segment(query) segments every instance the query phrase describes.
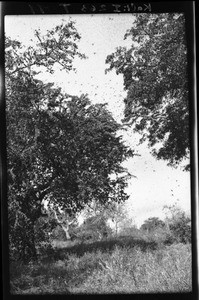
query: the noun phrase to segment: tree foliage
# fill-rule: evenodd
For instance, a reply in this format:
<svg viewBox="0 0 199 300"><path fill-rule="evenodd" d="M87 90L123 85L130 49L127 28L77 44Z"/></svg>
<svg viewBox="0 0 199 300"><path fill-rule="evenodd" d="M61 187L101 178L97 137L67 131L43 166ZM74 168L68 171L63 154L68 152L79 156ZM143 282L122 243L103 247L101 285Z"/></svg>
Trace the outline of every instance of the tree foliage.
<svg viewBox="0 0 199 300"><path fill-rule="evenodd" d="M123 231L123 232L128 228L132 227L132 218L129 218L127 209L125 206L125 202L118 199L119 194L119 190L115 189L114 192L113 199L115 199L115 201L110 201L103 204L99 203L100 202L93 201L86 206L84 210L84 215L86 219L94 218L95 219L101 219L105 220L106 224L111 224L112 234L116 235L116 236Z"/></svg>
<svg viewBox="0 0 199 300"><path fill-rule="evenodd" d="M53 30L48 32L46 36L42 37L38 30L35 34L39 41L35 48L31 47L24 49L19 42L6 38L5 52L6 62L6 103L7 125L7 153L8 175L8 201L10 245L25 257L36 256L35 241L35 224L42 215L43 201L47 199L51 203L64 209L67 213L72 215L84 208L86 204L95 199L103 204L110 201L122 201L128 198L124 190L129 176L125 169L121 167L121 163L128 157L133 156L133 152L122 143L122 138L116 134L121 127L113 118L111 114L106 108L105 104L92 104L85 94L79 97L62 93L60 88L55 88L52 83L45 84L36 78L41 65L47 71L52 72L56 63L61 64L66 71L70 71L72 67L72 61L75 56L85 57L78 52L76 42L80 37L76 31L73 24L58 26ZM115 188L118 192L118 197L114 200ZM116 179L111 179L111 174L116 174Z"/></svg>
<svg viewBox="0 0 199 300"><path fill-rule="evenodd" d="M116 51L107 57L106 61L109 65L108 71L115 69L117 74L122 74L124 81L124 87L127 92L127 96L124 100L125 106L124 114L125 116L124 121L133 126L134 131L140 133L142 136L140 140L141 143L147 140L154 156L158 159L166 159L170 165L176 165L185 158L189 158L189 106L188 89L187 66L187 52L185 30L185 20L183 14L169 13L165 14L140 14L136 15L133 25L126 33L124 38L133 40L130 48L124 47L118 47ZM186 170L190 167L186 165Z"/></svg>
<svg viewBox="0 0 199 300"><path fill-rule="evenodd" d="M144 221L144 222L141 227L142 230L149 232L151 232L158 228L163 228L165 227L165 223L157 217L151 217Z"/></svg>
<svg viewBox="0 0 199 300"><path fill-rule="evenodd" d="M186 243L190 243L191 241L191 218L179 207L175 204L171 206L165 206L164 209L166 212L166 222L171 232L171 237L173 241L177 242Z"/></svg>
<svg viewBox="0 0 199 300"><path fill-rule="evenodd" d="M77 236L83 240L100 240L104 238L106 238L111 235L112 231L107 222L106 216L102 214L96 214L98 215L91 216L85 219L84 223L77 229Z"/></svg>
<svg viewBox="0 0 199 300"><path fill-rule="evenodd" d="M16 40L12 40L7 36L5 42L6 53L5 51L6 69L6 74L13 75L17 76L22 73L27 74L33 76L40 73L44 70L53 74L55 66L59 66L63 70L68 72L73 69L73 61L75 57L85 58L85 55L79 52L77 43L81 38L75 27L74 22L69 22L69 23L56 26L53 30L48 30L46 34L42 35L40 30L35 30L35 33L34 33L36 41L33 46L24 47L20 42Z"/></svg>

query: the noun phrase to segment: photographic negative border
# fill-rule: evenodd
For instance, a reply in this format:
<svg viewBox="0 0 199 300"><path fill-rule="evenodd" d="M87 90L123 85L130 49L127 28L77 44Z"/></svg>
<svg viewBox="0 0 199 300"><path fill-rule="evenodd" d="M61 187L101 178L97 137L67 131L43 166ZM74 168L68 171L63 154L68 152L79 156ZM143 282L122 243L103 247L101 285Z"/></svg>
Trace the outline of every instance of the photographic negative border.
<svg viewBox="0 0 199 300"><path fill-rule="evenodd" d="M198 295L198 287L199 283L198 274L198 248L199 250L198 233L199 224L198 217L198 142L197 138L198 134L197 113L197 93L196 70L196 29L195 6L195 1L176 1L172 2L149 2L117 3L76 3L54 2L0 2L1 24L1 41L0 45L1 57L0 80L1 85L0 92L0 106L1 134L0 138L1 146L1 193L2 199L1 203L2 233L3 288L3 297L6 299L22 297L9 294L8 247L8 242L7 198L7 176L6 153L6 127L5 98L5 92L4 87L5 83L4 76L4 17L7 15L24 15L79 14L93 14L126 13L152 13L175 12L183 12L185 15L187 36L188 58L189 89L190 105L190 132L191 154L191 205L192 227L192 255L193 261L192 265L193 279L193 289L192 293L175 294L133 294L133 297L159 299L163 298L174 299L179 296L182 299L197 299ZM48 296L41 297L57 297L58 295ZM25 297L31 297L26 295Z"/></svg>

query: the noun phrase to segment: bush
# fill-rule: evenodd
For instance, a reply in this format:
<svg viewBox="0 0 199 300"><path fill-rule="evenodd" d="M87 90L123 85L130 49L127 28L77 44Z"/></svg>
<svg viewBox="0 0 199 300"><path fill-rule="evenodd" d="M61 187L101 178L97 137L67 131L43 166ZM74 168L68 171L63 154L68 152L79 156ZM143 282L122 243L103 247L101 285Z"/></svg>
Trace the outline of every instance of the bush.
<svg viewBox="0 0 199 300"><path fill-rule="evenodd" d="M173 235L175 241L179 243L191 243L191 226L187 223L187 219L184 217L183 217L178 220L177 220L172 224L170 225L170 229Z"/></svg>
<svg viewBox="0 0 199 300"><path fill-rule="evenodd" d="M52 231L51 238L54 239L61 241L66 241L66 235L64 231L60 226L56 226Z"/></svg>
<svg viewBox="0 0 199 300"><path fill-rule="evenodd" d="M172 206L165 206L165 209L167 209L167 216L166 221L169 226L171 233L173 241L173 242L180 243L191 243L191 220L189 216L187 216L183 210L175 204Z"/></svg>
<svg viewBox="0 0 199 300"><path fill-rule="evenodd" d="M170 231L164 227L165 228L157 228L155 229L151 232L147 234L148 238L149 241L153 241L159 245L157 246L160 246L166 244L164 243L169 244L169 238L171 235Z"/></svg>
<svg viewBox="0 0 199 300"><path fill-rule="evenodd" d="M97 216L94 216L87 218L84 222L76 231L76 236L80 239L84 241L88 240L92 241L96 241L101 240L110 236L111 236L112 232L111 228L107 225L106 220L103 216L99 215L95 215Z"/></svg>
<svg viewBox="0 0 199 300"><path fill-rule="evenodd" d="M129 227L122 228L119 233L118 236L130 236L135 237L140 236L139 231L140 230L136 228L138 227L133 226L129 226Z"/></svg>

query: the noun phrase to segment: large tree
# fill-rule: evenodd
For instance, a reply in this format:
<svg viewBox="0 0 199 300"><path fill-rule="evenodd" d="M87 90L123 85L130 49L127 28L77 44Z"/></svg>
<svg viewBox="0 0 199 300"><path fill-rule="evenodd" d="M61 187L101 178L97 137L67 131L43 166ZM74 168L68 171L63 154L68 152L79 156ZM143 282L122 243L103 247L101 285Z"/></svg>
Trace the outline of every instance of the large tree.
<svg viewBox="0 0 199 300"><path fill-rule="evenodd" d="M58 26L42 39L37 30L36 34L40 42L37 46L39 50L34 52L33 48L24 49L19 42L6 39L6 98L7 132L8 187L9 229L11 247L24 257L36 256L35 241L35 226L43 211L43 202L46 198L49 203L62 208L70 215L80 211L86 204L95 199L103 204L112 201L122 201L128 198L124 190L129 176L125 169L121 167L121 163L128 157L133 156L133 152L122 143L122 137L116 134L121 127L114 119L104 104L92 104L85 94L80 97L63 94L60 88L56 88L51 84L45 84L36 78L40 65L48 71L53 72L54 63L64 62L60 64L68 71L72 68L72 58L76 55L81 56L73 43L75 54L70 50L71 44L71 38L77 39L78 36L73 26L73 32L69 31L72 26L70 22L68 26L64 27L66 36L62 36L62 27ZM55 43L53 35L58 36L59 44ZM61 59L57 54L58 48L62 52ZM117 188L117 198L113 197ZM52 57L57 59L52 64ZM110 174L116 174L115 179Z"/></svg>
<svg viewBox="0 0 199 300"><path fill-rule="evenodd" d="M153 155L158 159L166 159L170 165L176 165L184 159L189 158L189 151L190 147L189 138L189 104L188 89L187 66L187 51L185 31L185 19L183 14L168 13L166 14L137 14L132 27L126 33L124 39L131 39L132 42L130 47L118 47L116 51L108 56L105 62L109 64L107 71L115 69L117 74L122 74L124 81L124 87L127 92L127 96L124 100L125 106L124 114L125 116L124 121L133 127L134 131L142 135L140 142L148 141L149 148L151 147ZM190 168L187 164L186 169Z"/></svg>
<svg viewBox="0 0 199 300"><path fill-rule="evenodd" d="M19 42L8 37L5 38L5 71L6 93L7 147L8 183L8 197L10 245L19 253L27 257L35 254L35 245L34 225L41 212L41 203L44 196L46 195L55 175L53 175L50 168L46 167L39 157L44 154L39 149L37 140L39 133L39 126L41 118L46 120L50 116L45 109L46 105L60 93L60 89L52 89L53 84L44 84L35 78L41 71L53 73L55 65L59 65L67 72L71 70L74 57L85 57L78 50L77 44L80 37L75 28L73 22L66 24L62 24L47 32L43 37L39 30L35 31L35 37L36 41L33 46L25 47Z"/></svg>

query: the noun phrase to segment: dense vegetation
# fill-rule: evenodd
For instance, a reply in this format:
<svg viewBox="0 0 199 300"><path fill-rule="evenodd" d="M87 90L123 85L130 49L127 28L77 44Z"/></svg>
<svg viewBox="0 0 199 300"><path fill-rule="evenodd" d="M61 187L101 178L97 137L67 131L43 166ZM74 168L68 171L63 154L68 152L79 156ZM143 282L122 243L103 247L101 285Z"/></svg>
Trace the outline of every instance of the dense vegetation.
<svg viewBox="0 0 199 300"><path fill-rule="evenodd" d="M181 221L176 219L174 223L170 224L171 229L160 226L158 226L148 233L144 229L128 228L126 236L124 232L116 236L109 234L109 236L100 240L96 240L95 230L91 240L82 242L64 241L57 241L52 249L43 253L37 262L32 261L27 264L20 262L12 262L10 267L11 279L11 291L15 294L55 294L78 293L84 294L127 293L145 293L168 292L189 292L192 288L192 273L191 268L192 260L190 238L191 229L189 225L183 224L187 229L182 238L182 234L178 234L172 230L172 224Z"/></svg>
<svg viewBox="0 0 199 300"><path fill-rule="evenodd" d="M158 159L163 159L167 160L169 164L174 166L179 164L182 160L189 157L190 144L189 137L189 100L188 87L187 64L187 49L185 31L185 20L183 14L168 13L166 14L138 14L132 26L125 35L125 39L132 39L131 47L118 47L116 51L108 56L106 61L109 66L108 71L115 69L117 74L123 74L124 87L127 92L127 96L124 100L125 106L124 114L125 114L124 122L128 124L137 132L141 134L140 142L148 141L148 145L152 150L153 155ZM189 162L184 168L189 170Z"/></svg>
<svg viewBox="0 0 199 300"><path fill-rule="evenodd" d="M13 264L11 270L11 291L15 294L60 294L75 293L96 294L100 293L104 294L117 293L146 293L169 292L190 292L192 283L191 276L191 246L178 244L167 247L165 249L153 251L149 249L142 251L139 246L122 248L117 246L111 251L94 250L90 252L86 252L81 255L63 253L62 258L53 261L38 263L29 263L28 265L18 264Z"/></svg>

